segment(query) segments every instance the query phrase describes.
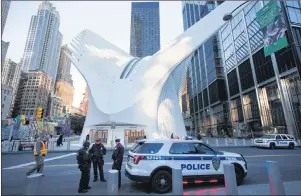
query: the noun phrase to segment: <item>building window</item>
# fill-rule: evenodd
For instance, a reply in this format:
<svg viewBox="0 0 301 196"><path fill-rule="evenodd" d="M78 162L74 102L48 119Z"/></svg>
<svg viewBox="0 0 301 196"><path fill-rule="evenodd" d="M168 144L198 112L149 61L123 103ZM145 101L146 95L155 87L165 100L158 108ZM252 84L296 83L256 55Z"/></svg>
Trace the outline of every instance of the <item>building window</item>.
<svg viewBox="0 0 301 196"><path fill-rule="evenodd" d="M296 67L296 63L293 52L292 51L292 47L290 46L287 47L282 49L276 52L275 55L277 60L278 70L279 68L279 73L282 73L291 69L295 67Z"/></svg>
<svg viewBox="0 0 301 196"><path fill-rule="evenodd" d="M240 97L235 98L237 99L230 100L231 116L232 122L243 122L244 118L243 120L243 114L241 102Z"/></svg>
<svg viewBox="0 0 301 196"><path fill-rule="evenodd" d="M248 58L246 61L245 61L238 67L240 79L242 91L243 91L250 88L254 86L253 76L252 73L250 61Z"/></svg>
<svg viewBox="0 0 301 196"><path fill-rule="evenodd" d="M277 130L280 131L286 131L286 124L282 107L282 102L280 98L280 93L276 83L274 81L274 83L267 85L264 87L259 89L259 102L261 106L262 113L261 116L263 120L262 122L262 126L265 130L266 131L274 131L273 127L278 125Z"/></svg>
<svg viewBox="0 0 301 196"><path fill-rule="evenodd" d="M236 69L232 70L227 76L228 78L228 82L230 97L231 97L239 93L238 79L237 78Z"/></svg>
<svg viewBox="0 0 301 196"><path fill-rule="evenodd" d="M263 49L260 49L258 52L253 55L253 59L256 76L258 84L267 80L275 76L275 75L272 63L271 58L270 56L265 57Z"/></svg>
<svg viewBox="0 0 301 196"><path fill-rule="evenodd" d="M255 91L251 91L253 92L243 95L243 107L245 114L245 119L248 121L252 120L259 119L259 110L257 102L256 95Z"/></svg>

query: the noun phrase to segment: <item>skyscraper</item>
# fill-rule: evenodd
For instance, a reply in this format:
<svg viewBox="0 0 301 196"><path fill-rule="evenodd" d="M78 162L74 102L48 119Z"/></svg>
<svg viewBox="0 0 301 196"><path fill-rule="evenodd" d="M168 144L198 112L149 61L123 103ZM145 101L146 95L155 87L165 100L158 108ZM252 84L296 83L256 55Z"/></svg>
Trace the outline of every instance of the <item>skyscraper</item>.
<svg viewBox="0 0 301 196"><path fill-rule="evenodd" d="M71 51L69 50L67 45L65 45L61 47L60 57L59 59L59 63L58 67L57 76L56 80L63 80L73 85L72 76L70 73L71 67L71 61L67 55L66 54L66 53L70 55L71 55Z"/></svg>
<svg viewBox="0 0 301 196"><path fill-rule="evenodd" d="M218 33L209 39L195 51L191 61L191 65L188 69L188 89L190 113L192 122L191 131L197 133L201 133L204 135L217 135L223 132L227 134L228 123L227 98L227 94L220 47L221 47L219 35ZM186 30L208 14L217 6L222 3L221 1L217 2L213 1L185 1L183 4L183 16L184 30ZM184 96L182 99L186 99Z"/></svg>
<svg viewBox="0 0 301 196"><path fill-rule="evenodd" d="M59 31L60 21L60 17L58 12L54 6L51 3L46 1L41 3L39 7L37 15L32 16L27 39L23 57L22 71L39 70L44 72L52 78L51 88L54 88L57 72L60 52L60 48L62 40L62 35Z"/></svg>
<svg viewBox="0 0 301 196"><path fill-rule="evenodd" d="M12 93L11 91L12 96L11 105L9 106L9 110L7 114L9 116L10 116L12 111L16 95L18 89L18 85L20 77L21 67L21 62L19 63L12 62L11 59L6 59L6 60L3 67L2 68L2 84L8 86L12 88Z"/></svg>
<svg viewBox="0 0 301 196"><path fill-rule="evenodd" d="M68 106L72 106L74 93L74 89L73 84L72 77L70 73L71 65L71 61L67 55L65 54L67 54L71 55L71 51L68 49L67 45L63 46L62 45L60 56L58 69L56 81L56 85L55 94L59 97L61 98L63 104Z"/></svg>
<svg viewBox="0 0 301 196"><path fill-rule="evenodd" d="M1 3L1 35L2 37L5 26L9 10L11 1L2 0Z"/></svg>
<svg viewBox="0 0 301 196"><path fill-rule="evenodd" d="M137 57L141 57L150 56L160 50L160 27L159 6L159 2L132 2L131 21L131 25L130 48L130 55Z"/></svg>
<svg viewBox="0 0 301 196"><path fill-rule="evenodd" d="M4 30L8 14L10 6L10 1L3 0L2 2L1 0L1 37L2 37ZM2 49L1 56L1 69L3 65L6 57L7 51L9 46L9 42L4 42L6 41L1 40L1 51Z"/></svg>
<svg viewBox="0 0 301 196"><path fill-rule="evenodd" d="M30 71L28 72L22 72L21 74L15 101L13 110L12 117L15 117L20 114L24 115L28 115L35 116L37 111L38 106L44 109L45 115L47 112L48 100L51 89L51 77L45 73L40 71Z"/></svg>

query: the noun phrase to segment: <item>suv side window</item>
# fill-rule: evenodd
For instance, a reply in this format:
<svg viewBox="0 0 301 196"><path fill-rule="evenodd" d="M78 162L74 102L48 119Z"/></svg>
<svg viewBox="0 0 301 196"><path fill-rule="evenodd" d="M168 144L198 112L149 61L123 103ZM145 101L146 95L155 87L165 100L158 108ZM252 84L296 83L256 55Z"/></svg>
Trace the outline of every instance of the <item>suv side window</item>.
<svg viewBox="0 0 301 196"><path fill-rule="evenodd" d="M292 136L290 135L289 135L287 135L288 138L292 140L296 139Z"/></svg>
<svg viewBox="0 0 301 196"><path fill-rule="evenodd" d="M287 140L287 137L285 135L281 135L282 138L286 140Z"/></svg>
<svg viewBox="0 0 301 196"><path fill-rule="evenodd" d="M211 149L205 145L201 143L195 143L194 146L197 150L198 152L198 154L209 154L211 155L216 153Z"/></svg>
<svg viewBox="0 0 301 196"><path fill-rule="evenodd" d="M281 139L280 135L277 135L276 138L276 140L281 140Z"/></svg>
<svg viewBox="0 0 301 196"><path fill-rule="evenodd" d="M197 154L197 149L195 148L193 143L173 143L169 151L170 154Z"/></svg>
<svg viewBox="0 0 301 196"><path fill-rule="evenodd" d="M136 149L135 153L148 154L154 154L158 153L158 151L162 148L163 144L164 143L145 143L141 145Z"/></svg>

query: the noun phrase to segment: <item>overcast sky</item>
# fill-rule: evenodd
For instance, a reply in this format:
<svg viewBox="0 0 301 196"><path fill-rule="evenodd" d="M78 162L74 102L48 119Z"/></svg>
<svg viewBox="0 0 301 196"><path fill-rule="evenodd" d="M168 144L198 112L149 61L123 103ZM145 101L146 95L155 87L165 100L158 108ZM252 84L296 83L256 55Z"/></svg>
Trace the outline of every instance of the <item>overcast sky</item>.
<svg viewBox="0 0 301 196"><path fill-rule="evenodd" d="M60 16L60 30L63 35L63 44L69 44L74 37L81 31L84 29L89 29L128 52L130 47L130 25L131 3L130 1L59 1L50 1L56 8L59 12ZM2 40L10 42L9 48L6 57L11 59L16 62L19 62L23 55L26 40L30 23L31 16L37 14L38 7L41 1L12 1L11 4ZM183 31L183 27L181 7L181 1L160 1L160 19L161 41L161 48L170 42ZM73 65L71 71L71 72L74 83L75 91L73 105L78 107L82 99L86 84L81 75Z"/></svg>

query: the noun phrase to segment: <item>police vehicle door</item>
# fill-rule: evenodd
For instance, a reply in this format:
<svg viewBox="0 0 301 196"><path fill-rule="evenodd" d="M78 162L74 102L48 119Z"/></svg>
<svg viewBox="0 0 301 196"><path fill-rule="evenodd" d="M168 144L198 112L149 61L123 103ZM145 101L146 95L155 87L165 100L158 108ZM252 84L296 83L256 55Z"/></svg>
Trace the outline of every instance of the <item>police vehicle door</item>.
<svg viewBox="0 0 301 196"><path fill-rule="evenodd" d="M214 169L213 162L213 157L215 157L215 153L214 150L202 143L195 143L194 146L198 153L198 155L199 159L194 163L199 165L198 166L199 175L211 175L213 172L216 173L218 172ZM221 162L218 158L217 160L214 164L218 171L220 168Z"/></svg>
<svg viewBox="0 0 301 196"><path fill-rule="evenodd" d="M282 147L287 147L289 144L287 136L283 135L281 135L282 139L279 146Z"/></svg>
<svg viewBox="0 0 301 196"><path fill-rule="evenodd" d="M194 147L194 143L186 142L188 143L183 142L179 143L176 142L171 145L171 147L169 151L169 155L167 161L167 165L174 166L180 168L182 168L182 172L183 176L195 176L199 175L198 172L198 167L196 163L199 158L199 154L198 156L196 149Z"/></svg>
<svg viewBox="0 0 301 196"><path fill-rule="evenodd" d="M275 137L276 141L276 145L277 147L281 147L283 144L282 143L282 139L280 135L276 135L276 139Z"/></svg>

